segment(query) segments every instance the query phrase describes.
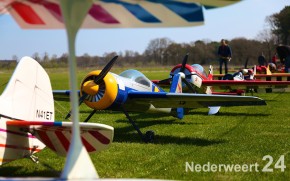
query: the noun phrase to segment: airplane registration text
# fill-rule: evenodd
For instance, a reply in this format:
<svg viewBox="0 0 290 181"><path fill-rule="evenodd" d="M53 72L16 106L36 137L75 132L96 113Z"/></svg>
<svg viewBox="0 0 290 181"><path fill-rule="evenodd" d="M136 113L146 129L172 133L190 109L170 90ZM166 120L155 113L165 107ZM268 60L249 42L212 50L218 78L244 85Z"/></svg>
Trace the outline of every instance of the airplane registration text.
<svg viewBox="0 0 290 181"><path fill-rule="evenodd" d="M53 112L49 111L39 110L37 108L36 113L36 118L40 118L48 120L52 120L52 118Z"/></svg>

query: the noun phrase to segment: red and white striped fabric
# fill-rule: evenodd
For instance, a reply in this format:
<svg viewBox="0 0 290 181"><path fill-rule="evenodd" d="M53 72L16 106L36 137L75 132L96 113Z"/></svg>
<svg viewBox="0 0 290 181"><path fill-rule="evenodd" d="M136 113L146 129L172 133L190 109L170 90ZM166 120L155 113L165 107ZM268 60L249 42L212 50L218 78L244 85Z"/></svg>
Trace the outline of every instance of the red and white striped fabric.
<svg viewBox="0 0 290 181"><path fill-rule="evenodd" d="M203 24L204 20L203 11L203 7L210 9L212 8L221 7L241 1L239 0L230 1L220 0L216 0L208 2L204 2L199 0L189 0L185 1L175 0L167 1L169 0L159 0L155 1L149 0L100 0L94 2L89 10L84 22L82 28L117 28L140 27L163 27L186 26L194 26ZM64 28L64 25L59 0L0 0L0 13L9 12L21 27L27 29L33 28L34 29L55 29Z"/></svg>

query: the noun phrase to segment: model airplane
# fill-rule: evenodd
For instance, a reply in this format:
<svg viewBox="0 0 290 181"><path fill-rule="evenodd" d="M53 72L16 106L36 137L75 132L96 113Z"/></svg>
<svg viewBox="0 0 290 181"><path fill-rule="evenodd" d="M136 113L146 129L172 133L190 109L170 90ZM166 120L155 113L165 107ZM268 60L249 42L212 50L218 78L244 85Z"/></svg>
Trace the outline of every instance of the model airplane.
<svg viewBox="0 0 290 181"><path fill-rule="evenodd" d="M252 71L256 72L255 77L256 80L267 81L290 81L290 77L289 70L284 67L290 67L289 57L290 55L290 46L284 45L279 45L276 47L276 51L279 58L279 62L277 62L276 57L277 59L276 54L274 60L266 65L262 65L254 66L252 69ZM216 79L220 79L226 76L227 75L221 74L215 74L214 77ZM245 61L245 65L244 68L247 69L248 59ZM276 84L278 83L273 83Z"/></svg>
<svg viewBox="0 0 290 181"><path fill-rule="evenodd" d="M290 81L280 81L282 80L275 81L267 80L269 79L264 80L256 79L257 73L256 75L255 70L249 69L242 69L239 71L232 74L228 74L220 76L221 80L213 80L217 76L212 74L213 70L211 65L209 69L209 74L207 74L202 66L198 64L194 64L192 65L186 64L182 70L182 64L177 65L171 70L169 78L162 80L151 80L156 84L160 86L169 86L172 80L173 76L181 71L184 73L187 81L183 83L183 87L188 88L188 91L192 93L208 93L215 94L236 95L240 95L244 93L249 90L255 90L263 88L286 88L290 85ZM217 87L223 90L230 90L227 92L213 92L213 87Z"/></svg>
<svg viewBox="0 0 290 181"><path fill-rule="evenodd" d="M18 159L26 157L30 157L33 161L38 162L38 158L34 154L42 150L47 146L53 151L62 156L66 156L69 146L71 143L71 127L73 126L73 122L55 122L54 119L55 114L54 109L54 103L50 81L46 72L36 61L29 57L23 57L18 64L6 88L0 97L0 165ZM97 152L108 148L112 142L113 136L113 127L107 125L94 123L80 123L81 137L86 149L90 153ZM77 159L81 161L83 159L87 160L84 154ZM85 147L79 147L80 152Z"/></svg>
<svg viewBox="0 0 290 181"><path fill-rule="evenodd" d="M236 96L211 95L203 94L198 94L182 93L182 81L186 81L185 76L182 70L173 75L171 87L169 92L166 92L147 78L140 72L136 70L127 70L118 75L113 73L109 72L117 58L117 55L107 64L103 70L98 70L90 72L82 81L80 89L80 93L79 104L85 103L88 106L93 109L90 115L83 121L87 122L97 110L105 110L122 111L127 117L138 133L145 142L153 141L154 133L149 131L144 136L133 120L129 116L128 112L157 112L168 113L182 120L184 114L183 108L191 108L209 107L210 109L209 114L214 114L218 112L220 106L240 106L265 105L265 101L256 97ZM56 100L61 99L69 98L70 92L69 90L54 90L53 93ZM187 56L183 62L181 69L185 69L186 66ZM70 115L68 113L67 119Z"/></svg>

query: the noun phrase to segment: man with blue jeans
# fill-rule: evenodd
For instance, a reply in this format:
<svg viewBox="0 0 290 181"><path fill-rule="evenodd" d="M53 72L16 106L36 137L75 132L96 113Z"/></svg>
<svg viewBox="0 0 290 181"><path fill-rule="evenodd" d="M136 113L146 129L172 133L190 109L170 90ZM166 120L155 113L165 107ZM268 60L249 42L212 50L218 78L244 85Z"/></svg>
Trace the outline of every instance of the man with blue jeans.
<svg viewBox="0 0 290 181"><path fill-rule="evenodd" d="M223 38L221 41L221 44L218 49L218 53L220 66L220 74L222 74L222 67L224 63L225 65L225 74L229 73L228 72L228 61L230 61L232 55L231 48L227 45L225 40Z"/></svg>

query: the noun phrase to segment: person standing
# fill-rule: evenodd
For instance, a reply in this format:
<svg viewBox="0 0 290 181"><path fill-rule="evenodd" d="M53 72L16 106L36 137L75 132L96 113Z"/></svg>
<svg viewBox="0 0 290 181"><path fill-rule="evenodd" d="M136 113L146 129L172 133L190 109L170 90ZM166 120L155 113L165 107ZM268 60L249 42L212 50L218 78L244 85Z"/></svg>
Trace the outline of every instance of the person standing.
<svg viewBox="0 0 290 181"><path fill-rule="evenodd" d="M276 47L276 51L279 57L281 63L284 64L285 68L284 69L286 73L290 73L290 46L286 45L280 45Z"/></svg>
<svg viewBox="0 0 290 181"><path fill-rule="evenodd" d="M225 74L229 73L228 72L228 63L231 59L232 55L232 53L231 49L224 39L221 40L221 44L218 48L218 52L220 67L220 74L222 74L222 67L224 63L225 65Z"/></svg>
<svg viewBox="0 0 290 181"><path fill-rule="evenodd" d="M266 64L266 60L264 54L263 55L263 51L259 57L258 55L258 62L259 66L265 66Z"/></svg>

